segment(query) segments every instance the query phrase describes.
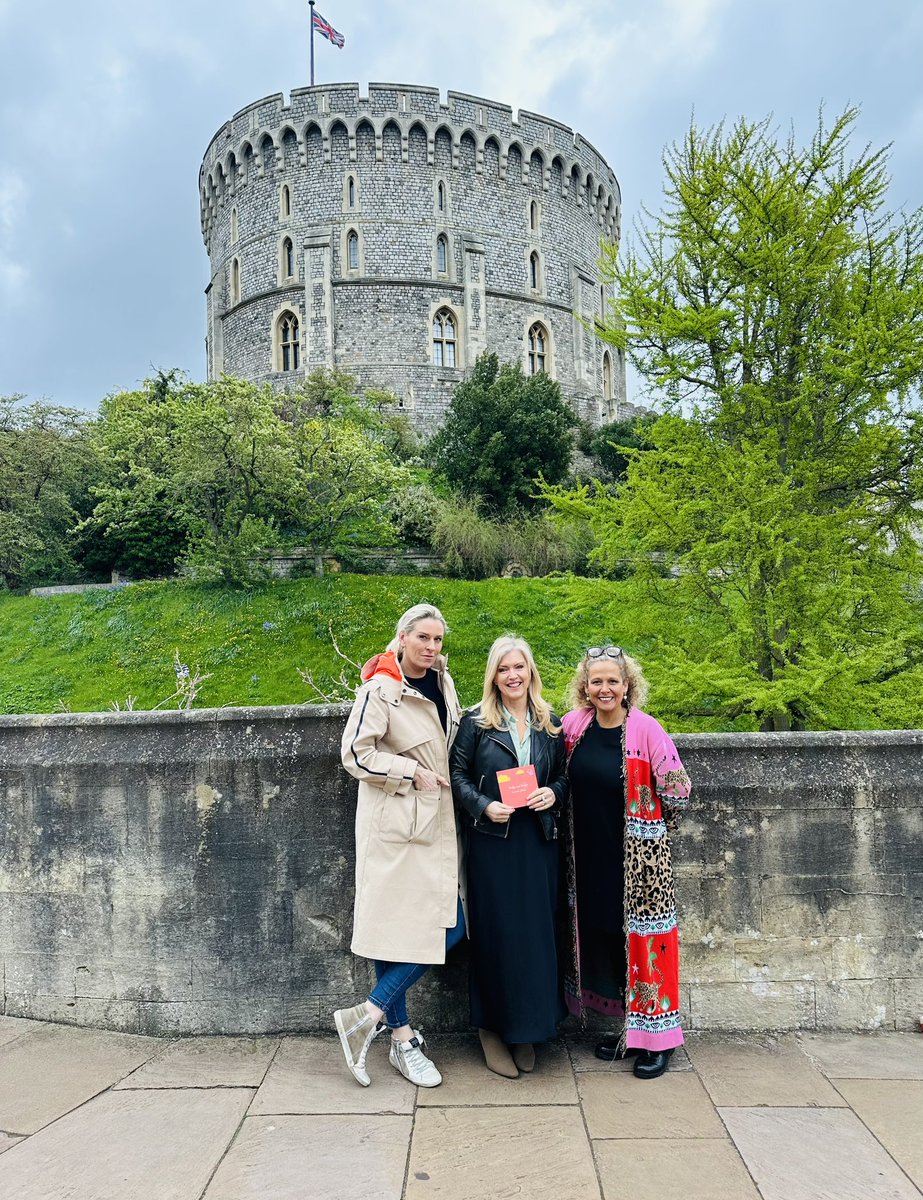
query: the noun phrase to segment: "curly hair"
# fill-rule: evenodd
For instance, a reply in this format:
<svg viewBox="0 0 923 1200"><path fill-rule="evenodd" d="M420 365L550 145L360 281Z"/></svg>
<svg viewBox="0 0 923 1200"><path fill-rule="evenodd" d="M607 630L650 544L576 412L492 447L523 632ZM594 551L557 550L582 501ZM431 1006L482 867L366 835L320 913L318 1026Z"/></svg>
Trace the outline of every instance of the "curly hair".
<svg viewBox="0 0 923 1200"><path fill-rule="evenodd" d="M649 687L638 661L623 651L619 658L613 658L609 660L620 668L627 688L623 703L626 708L641 707L646 703ZM577 667L569 688L569 697L573 708L583 708L591 704L586 688L589 667L607 660L596 657L591 658L586 654Z"/></svg>

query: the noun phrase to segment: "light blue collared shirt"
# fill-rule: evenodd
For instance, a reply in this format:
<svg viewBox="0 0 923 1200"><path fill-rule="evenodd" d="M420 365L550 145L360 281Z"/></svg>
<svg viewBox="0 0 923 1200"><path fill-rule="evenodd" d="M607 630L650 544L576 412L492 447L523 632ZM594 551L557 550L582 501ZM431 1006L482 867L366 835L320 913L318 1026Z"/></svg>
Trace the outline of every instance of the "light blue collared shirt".
<svg viewBox="0 0 923 1200"><path fill-rule="evenodd" d="M518 765L524 767L530 763L532 722L531 715L527 715L527 726L525 736L520 740L518 729L518 718L502 705L503 712L507 722L507 727L516 750Z"/></svg>

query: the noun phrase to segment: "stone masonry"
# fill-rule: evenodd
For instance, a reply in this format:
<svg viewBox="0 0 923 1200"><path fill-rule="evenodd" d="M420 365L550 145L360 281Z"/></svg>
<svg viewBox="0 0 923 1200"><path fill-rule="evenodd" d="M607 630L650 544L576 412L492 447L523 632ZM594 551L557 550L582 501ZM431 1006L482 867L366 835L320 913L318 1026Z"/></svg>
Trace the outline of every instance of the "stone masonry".
<svg viewBox="0 0 923 1200"><path fill-rule="evenodd" d="M349 954L352 910L354 783L338 765L345 707L305 707L0 717L0 959L3 1014L153 1034L329 1031L329 1012L366 991L367 964ZM682 942L682 1004L685 1028L698 1031L772 1029L910 1031L923 1011L923 732L685 735L676 738L694 784L694 802L675 843ZM468 1026L464 946L443 967L430 972L414 990L414 1019L445 1031Z"/></svg>
<svg viewBox="0 0 923 1200"><path fill-rule="evenodd" d="M620 195L617 179L597 151L578 134L554 120L491 101L450 91L443 105L438 89L400 84L371 84L365 97L356 84L331 84L270 96L242 109L218 131L207 150L199 176L202 230L212 269L207 293L209 378L227 373L284 388L318 367L342 367L356 374L362 387L390 388L418 429L439 421L457 384L480 352L488 349L530 371L530 330L543 336L544 367L557 379L577 415L595 424L614 419L626 397L622 354L596 337L592 324L606 312L610 289L599 278L600 241L619 241ZM434 346L434 321L439 312L451 318L455 356ZM297 351L289 342L297 320Z"/></svg>

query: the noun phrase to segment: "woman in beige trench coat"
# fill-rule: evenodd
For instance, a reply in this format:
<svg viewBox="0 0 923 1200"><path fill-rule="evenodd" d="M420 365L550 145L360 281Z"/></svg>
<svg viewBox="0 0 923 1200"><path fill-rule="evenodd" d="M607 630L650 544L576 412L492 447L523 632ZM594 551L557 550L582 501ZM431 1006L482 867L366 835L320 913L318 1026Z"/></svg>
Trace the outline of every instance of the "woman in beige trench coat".
<svg viewBox="0 0 923 1200"><path fill-rule="evenodd" d="M364 1063L373 1038L387 1025L391 1031L390 1062L401 1074L420 1086L437 1086L442 1077L423 1049L423 1040L407 1021L406 992L432 964L445 962L446 951L465 935L459 892L459 854L447 756L460 721L460 706L441 651L446 627L441 613L432 605L418 605L403 614L388 649L365 664L360 687L342 737L341 754L344 768L359 781L356 821L356 884L352 952L374 961L377 981L367 1000L333 1014L349 1071L365 1087L371 1082Z"/></svg>

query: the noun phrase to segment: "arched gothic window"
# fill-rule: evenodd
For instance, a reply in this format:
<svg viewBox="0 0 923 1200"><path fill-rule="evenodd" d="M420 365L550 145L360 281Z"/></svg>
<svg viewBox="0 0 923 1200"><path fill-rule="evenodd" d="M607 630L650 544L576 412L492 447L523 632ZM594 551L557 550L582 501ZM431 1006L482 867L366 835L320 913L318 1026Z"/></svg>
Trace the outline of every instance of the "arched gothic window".
<svg viewBox="0 0 923 1200"><path fill-rule="evenodd" d="M279 360L282 371L298 371L300 364L300 332L298 319L292 312L283 312L279 318L278 325Z"/></svg>
<svg viewBox="0 0 923 1200"><path fill-rule="evenodd" d="M241 298L241 269L239 259L233 258L231 266L231 273L230 298L232 304L238 304Z"/></svg>
<svg viewBox="0 0 923 1200"><path fill-rule="evenodd" d="M530 202L530 229L535 232L538 228L538 203L535 199Z"/></svg>
<svg viewBox="0 0 923 1200"><path fill-rule="evenodd" d="M436 366L454 368L456 364L457 328L455 315L447 308L442 308L435 315L433 322L433 361Z"/></svg>
<svg viewBox="0 0 923 1200"><path fill-rule="evenodd" d="M437 188L437 205L438 211L443 212L445 211L445 203L446 199L444 182L440 181Z"/></svg>
<svg viewBox="0 0 923 1200"><path fill-rule="evenodd" d="M541 280L540 259L537 251L533 251L530 255L529 264L529 270L530 288L535 291L540 290Z"/></svg>
<svg viewBox="0 0 923 1200"><path fill-rule="evenodd" d="M437 270L439 274L446 274L448 270L448 242L445 235L440 235L437 239Z"/></svg>
<svg viewBox="0 0 923 1200"><path fill-rule="evenodd" d="M356 207L356 185L354 176L349 176L347 182L347 204L348 208L353 209Z"/></svg>
<svg viewBox="0 0 923 1200"><path fill-rule="evenodd" d="M607 405L611 404L612 396L612 367L611 358L607 350L603 356L602 370L603 380L603 393L604 399Z"/></svg>
<svg viewBox="0 0 923 1200"><path fill-rule="evenodd" d="M238 211L236 207L231 209L230 222L230 240L232 244L238 242L239 232L239 228Z"/></svg>
<svg viewBox="0 0 923 1200"><path fill-rule="evenodd" d="M347 266L350 271L359 271L359 240L358 233L354 230L350 230L347 237Z"/></svg>
<svg viewBox="0 0 923 1200"><path fill-rule="evenodd" d="M283 274L285 278L292 278L295 273L294 248L291 238L285 238L282 247L282 262Z"/></svg>
<svg viewBox="0 0 923 1200"><path fill-rule="evenodd" d="M546 371L546 363L548 348L548 333L543 324L537 322L530 327L528 334L528 367L530 376Z"/></svg>
<svg viewBox="0 0 923 1200"><path fill-rule="evenodd" d="M291 215L291 194L289 185L283 184L280 190L280 214L283 219L288 219Z"/></svg>

